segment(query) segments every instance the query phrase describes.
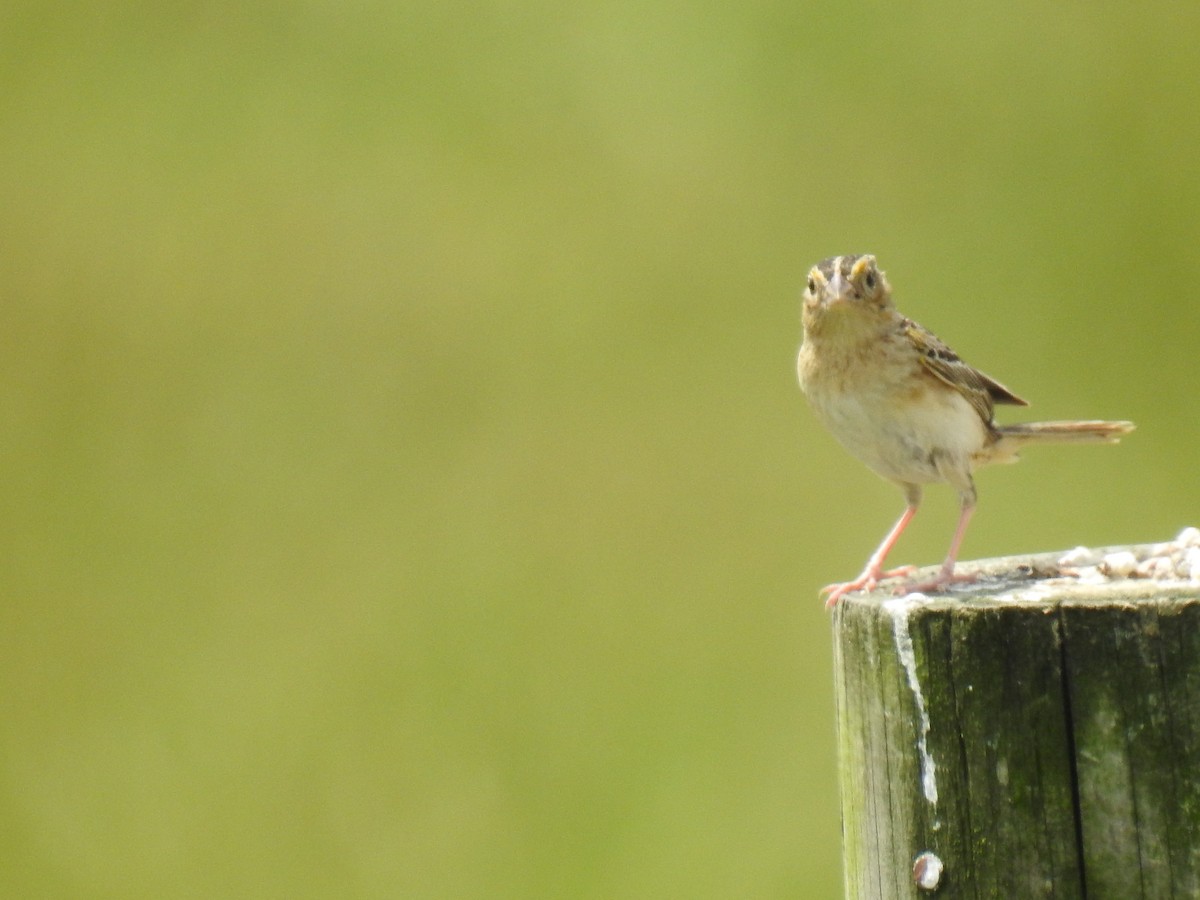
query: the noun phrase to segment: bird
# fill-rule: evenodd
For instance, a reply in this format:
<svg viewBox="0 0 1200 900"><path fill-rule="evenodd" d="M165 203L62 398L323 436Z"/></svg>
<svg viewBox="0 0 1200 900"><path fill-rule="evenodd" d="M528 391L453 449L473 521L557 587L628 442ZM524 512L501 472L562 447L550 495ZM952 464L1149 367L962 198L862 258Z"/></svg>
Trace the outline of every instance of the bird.
<svg viewBox="0 0 1200 900"><path fill-rule="evenodd" d="M958 554L978 498L972 472L985 464L1016 462L1019 451L1027 445L1047 443L1113 443L1135 428L1130 421L1048 421L1000 426L994 419L995 405L1028 406L1027 402L1004 385L963 361L948 345L895 308L889 281L872 254L832 256L811 267L803 294L802 315L803 337L796 364L800 385L818 419L850 453L903 491L906 507L856 579L823 587L827 610L852 591L871 591L886 578L906 578L916 571L912 565L885 571L886 558L917 512L926 484L947 483L959 493L960 512L947 556L934 578L921 582L906 580L897 591L938 591L971 577L954 572Z"/></svg>

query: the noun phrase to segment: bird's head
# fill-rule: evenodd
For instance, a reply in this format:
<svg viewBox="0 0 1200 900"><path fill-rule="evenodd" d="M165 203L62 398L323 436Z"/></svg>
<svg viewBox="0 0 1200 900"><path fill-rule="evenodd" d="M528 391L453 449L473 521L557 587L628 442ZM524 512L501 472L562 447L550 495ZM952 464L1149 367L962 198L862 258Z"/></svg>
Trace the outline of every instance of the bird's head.
<svg viewBox="0 0 1200 900"><path fill-rule="evenodd" d="M879 269L873 254L835 256L824 260L810 270L803 298L803 321L806 334L811 334L834 330L851 329L878 320L879 314L891 306L891 290L884 273Z"/></svg>

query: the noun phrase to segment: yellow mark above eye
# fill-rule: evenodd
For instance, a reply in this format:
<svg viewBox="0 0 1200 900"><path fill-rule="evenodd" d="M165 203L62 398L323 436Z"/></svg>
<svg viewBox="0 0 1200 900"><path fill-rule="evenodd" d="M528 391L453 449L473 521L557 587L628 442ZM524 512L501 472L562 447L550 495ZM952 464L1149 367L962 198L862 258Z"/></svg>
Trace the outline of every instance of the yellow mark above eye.
<svg viewBox="0 0 1200 900"><path fill-rule="evenodd" d="M851 270L850 276L851 280L859 278L865 270L872 264L873 258L869 256L864 256L855 262Z"/></svg>

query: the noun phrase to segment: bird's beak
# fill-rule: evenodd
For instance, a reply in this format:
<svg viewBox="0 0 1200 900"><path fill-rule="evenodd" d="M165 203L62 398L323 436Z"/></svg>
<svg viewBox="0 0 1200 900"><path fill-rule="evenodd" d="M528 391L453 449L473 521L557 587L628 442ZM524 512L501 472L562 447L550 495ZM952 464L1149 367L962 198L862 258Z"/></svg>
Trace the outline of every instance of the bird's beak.
<svg viewBox="0 0 1200 900"><path fill-rule="evenodd" d="M853 287L843 276L840 270L835 272L831 281L829 282L828 293L829 298L828 303L830 306L848 301L853 296Z"/></svg>

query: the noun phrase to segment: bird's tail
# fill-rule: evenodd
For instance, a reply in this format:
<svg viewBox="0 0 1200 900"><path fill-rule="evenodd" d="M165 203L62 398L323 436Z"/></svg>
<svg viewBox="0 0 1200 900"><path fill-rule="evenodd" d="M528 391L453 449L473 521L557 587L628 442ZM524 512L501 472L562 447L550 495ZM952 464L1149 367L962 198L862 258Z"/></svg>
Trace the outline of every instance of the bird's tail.
<svg viewBox="0 0 1200 900"><path fill-rule="evenodd" d="M1042 443L1116 443L1121 437L1134 429L1134 423L1126 421L1085 420L1081 421L1057 421L1016 424L996 427L996 441L992 449L992 461L1015 461L1018 451L1027 445Z"/></svg>

